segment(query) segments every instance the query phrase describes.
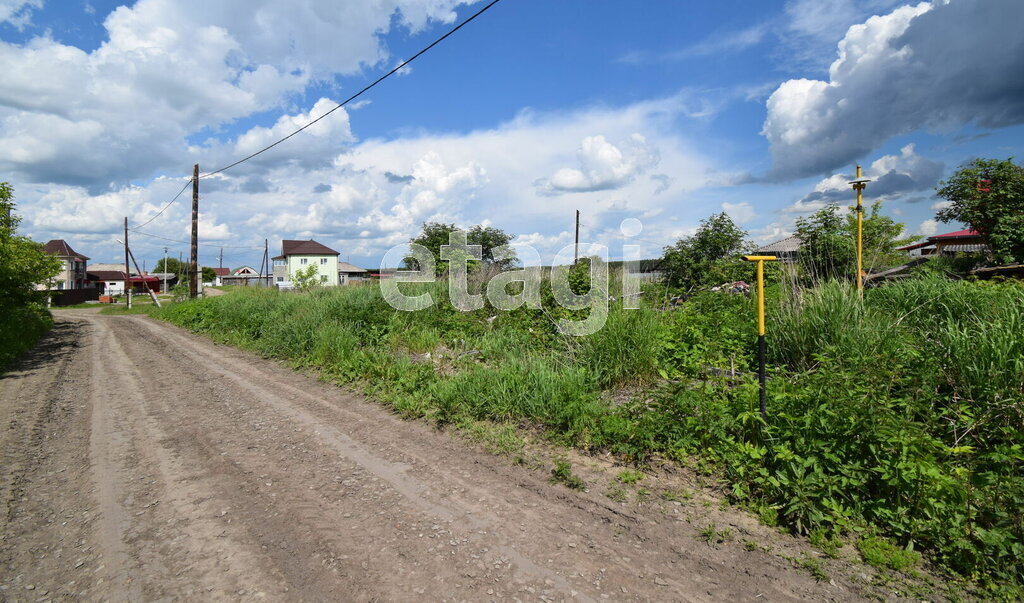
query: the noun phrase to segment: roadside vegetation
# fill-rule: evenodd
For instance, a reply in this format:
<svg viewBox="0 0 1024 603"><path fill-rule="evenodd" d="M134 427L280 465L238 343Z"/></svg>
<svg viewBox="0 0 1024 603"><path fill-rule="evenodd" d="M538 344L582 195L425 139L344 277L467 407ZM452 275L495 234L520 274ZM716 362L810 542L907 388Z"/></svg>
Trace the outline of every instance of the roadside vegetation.
<svg viewBox="0 0 1024 603"><path fill-rule="evenodd" d="M59 260L43 252L42 245L16 234L20 218L14 212L13 190L7 182L0 182L0 374L52 327L52 317L45 307L40 293L34 290L34 284L48 281L60 271Z"/></svg>
<svg viewBox="0 0 1024 603"><path fill-rule="evenodd" d="M613 300L605 327L589 336L560 335L554 320L583 313L556 305L547 280L542 287L543 309L457 311L448 301L445 283L408 285L435 298L434 307L416 312L393 311L376 286L353 286L299 294L253 289L154 310L156 316L213 338L320 371L323 378L360 389L403 414L447 425L484 421L511 428L537 430L553 441L588 451L609 452L640 467L658 457L719 478L731 500L754 511L762 521L807 536L832 556L848 541L864 560L887 571L911 571L923 559L950 575L984 587L986 596L1021 597L1024 575L1024 283L947 279L948 266L920 270L915 277L868 289L860 300L850 282L849 220L829 206L798 225L811 248L802 265L787 269L773 266L767 291L769 373L767 418L760 418L754 349L754 303L750 296L709 290L717 279L738 278L752 269L735 258L748 245L727 216L711 216L696 234L666 249L667 283L645 288L641 309L623 309L621 299ZM870 265L884 268L901 227L874 208L865 223ZM570 284L577 291L589 287L586 261L571 270ZM558 465L551 480L579 487L567 465ZM631 470L618 474L617 483L638 483L644 474Z"/></svg>
<svg viewBox="0 0 1024 603"><path fill-rule="evenodd" d="M705 291L669 311L651 305L633 311L614 304L605 329L584 338L568 338L557 333L548 311L459 312L444 303L420 312L393 312L375 286L357 286L299 295L252 289L164 308L156 315L216 339L319 370L335 383L353 385L403 413L447 424L469 419L541 428L553 440L588 450L605 450L640 464L658 455L725 478L733 500L753 508L764 521L804 533L888 538L901 552L923 551L934 563L960 575L1003 584L1019 583L1024 555L1024 451L1021 439L1024 405L1024 286L950 281L934 275L867 291L863 304L846 283L830 282L809 290L789 291L777 283L769 290L771 370L768 423L760 425L752 351L753 309L748 297ZM643 392L623 403L613 394L628 385ZM443 298L443 286L420 286Z"/></svg>

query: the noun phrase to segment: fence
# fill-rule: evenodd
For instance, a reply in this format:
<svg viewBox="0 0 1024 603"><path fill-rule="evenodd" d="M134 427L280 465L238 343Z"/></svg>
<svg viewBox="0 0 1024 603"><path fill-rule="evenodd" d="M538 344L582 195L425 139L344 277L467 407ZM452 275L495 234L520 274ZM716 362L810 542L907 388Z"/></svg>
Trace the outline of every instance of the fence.
<svg viewBox="0 0 1024 603"><path fill-rule="evenodd" d="M47 291L46 294L50 299L53 306L66 306L79 304L88 301L95 301L99 299L100 290L93 288L84 288L82 289L54 290Z"/></svg>

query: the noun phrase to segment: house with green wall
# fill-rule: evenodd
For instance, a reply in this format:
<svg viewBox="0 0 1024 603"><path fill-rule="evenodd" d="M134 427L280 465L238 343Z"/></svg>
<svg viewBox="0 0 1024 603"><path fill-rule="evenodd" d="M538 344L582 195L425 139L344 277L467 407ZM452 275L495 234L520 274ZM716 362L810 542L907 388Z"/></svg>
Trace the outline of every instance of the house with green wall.
<svg viewBox="0 0 1024 603"><path fill-rule="evenodd" d="M273 272L275 284L283 288L291 287L296 273L306 271L313 265L316 269L316 281L322 286L337 286L339 282L339 271L338 252L320 243L311 239L309 240L282 240L282 254L273 258Z"/></svg>

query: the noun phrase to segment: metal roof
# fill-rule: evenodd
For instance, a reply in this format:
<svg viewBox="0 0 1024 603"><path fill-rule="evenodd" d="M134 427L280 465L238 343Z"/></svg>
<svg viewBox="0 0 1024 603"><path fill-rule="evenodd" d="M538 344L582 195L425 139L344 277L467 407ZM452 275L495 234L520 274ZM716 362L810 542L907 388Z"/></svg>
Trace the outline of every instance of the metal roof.
<svg viewBox="0 0 1024 603"><path fill-rule="evenodd" d="M977 230L961 230L948 233L930 236L928 240L932 240L943 239L941 240L960 238L974 238L982 236Z"/></svg>
<svg viewBox="0 0 1024 603"><path fill-rule="evenodd" d="M351 273L355 272L362 273L369 272L366 270L358 267L351 264L347 262L339 261L338 264L338 268L339 272L346 272Z"/></svg>
<svg viewBox="0 0 1024 603"><path fill-rule="evenodd" d="M777 253L782 252L798 252L802 243L798 236L794 235L778 241L766 245L757 249L758 252L773 252Z"/></svg>
<svg viewBox="0 0 1024 603"><path fill-rule="evenodd" d="M948 245L944 245L938 250L942 252L955 252L978 253L989 252L989 247L984 244L950 244Z"/></svg>

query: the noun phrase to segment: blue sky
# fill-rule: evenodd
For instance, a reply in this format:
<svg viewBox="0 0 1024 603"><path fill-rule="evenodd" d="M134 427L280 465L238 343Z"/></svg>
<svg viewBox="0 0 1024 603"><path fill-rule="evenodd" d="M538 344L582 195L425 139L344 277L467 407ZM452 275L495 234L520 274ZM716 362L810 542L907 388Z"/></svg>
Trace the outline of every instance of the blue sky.
<svg viewBox="0 0 1024 603"><path fill-rule="evenodd" d="M387 248L406 242L427 219L499 226L549 257L571 240L573 213L583 211L583 239L621 250L620 220L638 217L645 229L630 240L651 257L715 212L727 211L760 243L788 236L796 219L832 200L847 204L853 198L845 182L859 161L874 180L866 195L907 226L907 234L931 234L959 227L935 223L934 185L971 157L1021 157L1024 146L1024 86L1012 74L1024 73L1024 39L1013 26L1024 18L1024 3L1014 0L951 0L908 4L886 0L820 0L621 3L602 0L503 0L483 16L350 106L253 161L202 183L201 262L213 266L223 245L226 266L258 263L264 238L276 253L282 238L316 238L360 266L376 267ZM7 80L0 93L0 176L14 184L25 233L39 240L62 237L95 261L115 261L123 216L134 226L148 221L183 186L194 162L206 171L229 163L307 122L391 68L484 4L451 0L224 2L145 0L125 6L110 1L0 0L0 60ZM189 206L185 196L141 230L170 239L187 241ZM188 246L134 234L136 255L155 261L167 245L172 255Z"/></svg>

